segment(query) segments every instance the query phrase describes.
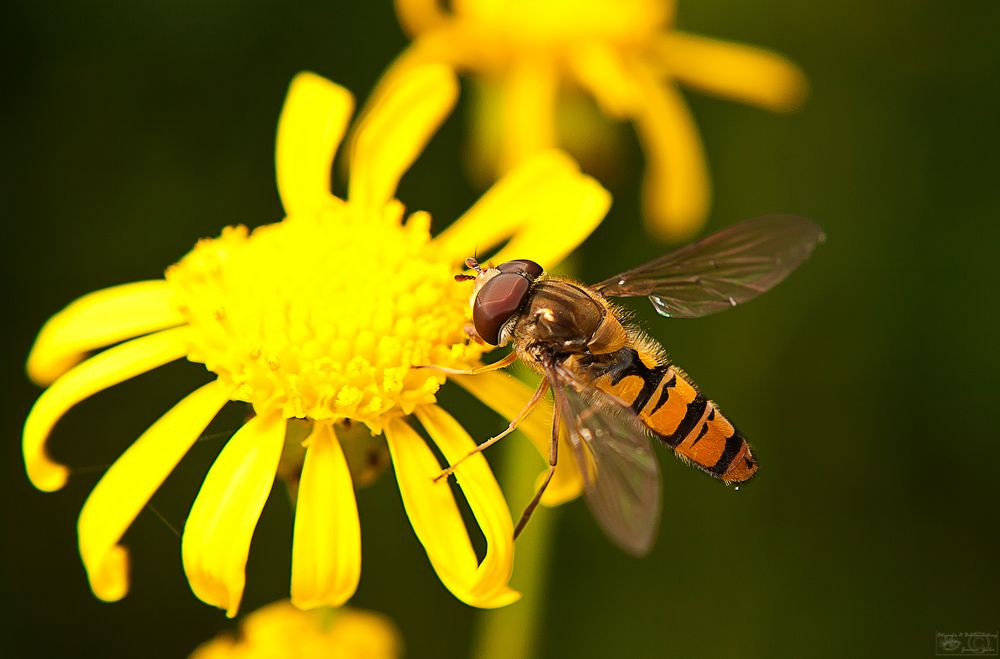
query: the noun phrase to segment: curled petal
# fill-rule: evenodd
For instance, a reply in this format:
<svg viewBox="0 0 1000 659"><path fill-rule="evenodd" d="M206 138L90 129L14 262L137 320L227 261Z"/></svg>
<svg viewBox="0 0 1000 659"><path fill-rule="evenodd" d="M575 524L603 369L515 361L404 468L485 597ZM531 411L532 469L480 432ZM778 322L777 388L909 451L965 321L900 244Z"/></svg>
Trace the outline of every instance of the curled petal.
<svg viewBox="0 0 1000 659"><path fill-rule="evenodd" d="M209 471L190 511L182 537L182 561L192 590L197 597L206 603L225 609L228 617L235 617L245 587L245 568L252 536L273 484L284 440L285 420L277 415L252 418L229 440Z"/></svg>
<svg viewBox="0 0 1000 659"><path fill-rule="evenodd" d="M745 102L776 111L790 111L800 106L808 90L807 79L801 70L789 60L768 50L679 32L671 32L661 35L655 42L654 53L666 74L682 83L708 93Z"/></svg>
<svg viewBox="0 0 1000 659"><path fill-rule="evenodd" d="M456 595L467 592L467 583L477 568L477 559L449 486L433 482L432 477L440 471L440 465L421 437L403 420L394 417L386 426L385 434L405 510L418 538L424 546L434 567L442 581Z"/></svg>
<svg viewBox="0 0 1000 659"><path fill-rule="evenodd" d="M29 355L27 369L29 377L39 385L48 385L78 362L87 352L144 334L184 323L183 317L171 303L171 289L164 279L132 283L108 288L83 296L52 317L42 328Z"/></svg>
<svg viewBox="0 0 1000 659"><path fill-rule="evenodd" d="M449 485L445 480L434 482L433 477L441 470L438 461L421 437L401 419L395 417L386 425L386 436L405 509L413 527L442 583L459 599L472 606L491 608L507 605L517 600L520 595L508 587L512 565L513 527L506 504L484 457L479 454L465 461L456 471L456 477L486 538L487 552L483 562L479 564ZM428 406L418 409L418 416L449 461L456 460L474 447L472 440L456 422L439 408Z"/></svg>
<svg viewBox="0 0 1000 659"><path fill-rule="evenodd" d="M354 97L345 89L313 73L304 72L297 75L292 81L279 119L276 150L276 165L278 189L286 215L292 216L313 211L327 203L330 197L330 178L333 161L354 107Z"/></svg>
<svg viewBox="0 0 1000 659"><path fill-rule="evenodd" d="M637 71L637 80L642 87L644 103L636 118L637 131L647 158L646 171L643 182L643 197L644 213L649 231L667 240L680 240L698 231L704 223L709 206L710 190L708 175L701 142L693 117L680 94L672 85L663 83L645 69Z"/></svg>
<svg viewBox="0 0 1000 659"><path fill-rule="evenodd" d="M299 608L312 608L322 606L338 607L353 595L357 587L361 569L361 536L353 484L344 453L329 423L316 423L313 431L305 443L307 447L297 498L292 556L291 599Z"/></svg>
<svg viewBox="0 0 1000 659"><path fill-rule="evenodd" d="M45 444L54 425L70 408L95 393L184 356L188 348L189 328L179 327L142 337L105 350L73 368L53 383L35 402L25 422L22 439L22 449L28 476L36 488L46 491L59 490L65 483L69 473L65 467L53 461L46 455Z"/></svg>
<svg viewBox="0 0 1000 659"><path fill-rule="evenodd" d="M191 393L160 418L136 440L106 472L84 503L78 523L79 549L95 596L105 601L116 601L124 597L128 589L128 551L118 544L127 529L163 482L229 398L229 392L216 382L212 382Z"/></svg>
<svg viewBox="0 0 1000 659"><path fill-rule="evenodd" d="M379 208L392 198L401 177L422 151L426 143L454 106L458 93L458 82L451 70L444 65L428 65L413 69L400 78L371 109L357 129L356 141L352 146L349 197L352 203Z"/></svg>
<svg viewBox="0 0 1000 659"><path fill-rule="evenodd" d="M455 472L456 479L487 542L486 554L477 571L477 582L472 589L473 596L482 600L485 606L499 606L515 601L520 596L508 586L513 566L513 525L507 503L486 459L480 452L460 463ZM453 464L464 457L475 447L475 443L461 425L440 406L429 405L416 408L416 415L448 462Z"/></svg>
<svg viewBox="0 0 1000 659"><path fill-rule="evenodd" d="M470 376L455 376L453 380L507 420L517 416L534 393L529 386L507 373L496 371ZM582 492L583 481L571 449L565 439L560 437L559 461L554 475L540 502L545 505L552 506L559 505L578 496ZM547 463L550 451L551 441L552 407L551 401L546 399L525 419L518 425L518 430L528 437Z"/></svg>

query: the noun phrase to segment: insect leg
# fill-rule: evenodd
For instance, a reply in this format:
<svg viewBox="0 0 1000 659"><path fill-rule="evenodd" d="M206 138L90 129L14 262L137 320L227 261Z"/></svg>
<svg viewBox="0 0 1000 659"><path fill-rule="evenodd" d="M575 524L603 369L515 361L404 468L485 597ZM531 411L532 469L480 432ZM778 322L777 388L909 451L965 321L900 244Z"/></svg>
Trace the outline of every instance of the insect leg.
<svg viewBox="0 0 1000 659"><path fill-rule="evenodd" d="M550 447L549 466L548 471L541 485L533 498L524 511L515 529L513 536L515 541L524 528L538 504L542 496L549 484L554 474L558 459L558 448L560 417L558 404L553 408L552 438Z"/></svg>
<svg viewBox="0 0 1000 659"><path fill-rule="evenodd" d="M468 453L442 471L433 478L434 483L450 475L463 461L491 446L498 441L512 432L530 413L542 398L548 389L549 384L547 379L543 379L532 397L521 411L510 422L507 428L499 434L481 443Z"/></svg>
<svg viewBox="0 0 1000 659"><path fill-rule="evenodd" d="M432 365L416 365L411 368L418 369L432 369L450 375L475 375L501 369L512 364L517 358L517 353L513 351L508 355L498 361L493 363L484 365L471 369L456 369Z"/></svg>

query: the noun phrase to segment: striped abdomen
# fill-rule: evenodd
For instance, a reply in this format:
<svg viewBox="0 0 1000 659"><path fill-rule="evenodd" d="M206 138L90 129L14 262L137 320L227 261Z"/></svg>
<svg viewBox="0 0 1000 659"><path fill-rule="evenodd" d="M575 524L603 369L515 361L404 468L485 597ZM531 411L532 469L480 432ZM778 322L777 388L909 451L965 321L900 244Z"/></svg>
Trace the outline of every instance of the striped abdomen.
<svg viewBox="0 0 1000 659"><path fill-rule="evenodd" d="M610 360L601 365L601 374L595 380L595 385L629 404L653 433L680 456L709 474L726 482L743 482L754 476L758 467L747 442L712 402L701 395L685 374L668 363L660 363L651 355L641 354L633 348L623 348L612 355Z"/></svg>

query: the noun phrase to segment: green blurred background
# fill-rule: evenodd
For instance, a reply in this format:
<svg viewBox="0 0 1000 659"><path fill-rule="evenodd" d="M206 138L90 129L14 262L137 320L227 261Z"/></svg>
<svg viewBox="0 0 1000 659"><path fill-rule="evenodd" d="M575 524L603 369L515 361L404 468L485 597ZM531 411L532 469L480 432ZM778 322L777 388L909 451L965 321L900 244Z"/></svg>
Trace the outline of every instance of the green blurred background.
<svg viewBox="0 0 1000 659"><path fill-rule="evenodd" d="M934 656L936 632L996 631L1000 627L997 396L1000 367L996 303L1000 165L1000 54L995 39L1000 7L995 0L881 2L764 0L680 0L681 28L774 48L801 63L813 88L803 112L785 117L688 93L706 144L716 194L709 230L770 211L795 212L823 224L829 241L791 280L753 304L704 320L666 321L636 303L637 316L754 442L763 469L753 485L734 493L663 454L665 510L658 545L648 558L635 560L609 546L580 501L558 514L547 598L537 602L541 628L538 657L751 657ZM181 571L179 541L155 514L145 511L125 538L133 556L133 592L121 603L106 605L91 596L75 545L75 516L101 470L80 473L60 494L44 495L28 486L20 455L20 426L38 391L23 376L23 362L36 330L49 315L80 294L118 283L157 276L201 238L230 223L263 224L281 217L273 179L273 131L286 86L294 72L311 68L364 96L385 64L407 43L388 4L374 2L28 2L5 2L1 43L6 76L2 106L5 137L3 275L5 293L2 534L3 656L182 656L231 622L192 597ZM359 494L365 560L356 605L386 612L400 625L411 657L469 657L478 613L455 600L436 579L406 520L391 476ZM190 386L206 378L193 367L178 363L116 388L77 407L59 424L52 445L56 455L81 468L106 465ZM598 279L662 251L640 232L637 202L641 157L626 126L612 214L580 252L577 266L586 279ZM460 165L464 115L460 108L402 184L400 199L431 212L440 229L477 198ZM277 487L253 542L244 612L287 594L292 516ZM220 443L203 442L189 456L153 502L165 519L178 528ZM477 437L486 437L503 423L458 392L443 395Z"/></svg>

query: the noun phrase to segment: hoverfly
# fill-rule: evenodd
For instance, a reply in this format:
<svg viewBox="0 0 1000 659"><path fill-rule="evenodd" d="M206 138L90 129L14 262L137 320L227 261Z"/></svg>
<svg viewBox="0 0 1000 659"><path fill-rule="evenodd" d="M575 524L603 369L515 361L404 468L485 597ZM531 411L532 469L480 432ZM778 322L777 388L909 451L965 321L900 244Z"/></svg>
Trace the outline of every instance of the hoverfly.
<svg viewBox="0 0 1000 659"><path fill-rule="evenodd" d="M550 388L555 402L548 474L516 527L515 538L521 532L553 475L557 463L560 432L567 439L582 472L586 500L596 520L614 542L635 556L648 553L659 524L661 487L659 466L648 439L652 435L687 463L728 484L745 482L754 476L759 466L745 438L712 401L705 397L688 376L667 358L661 346L636 328L622 321L622 314L607 298L647 296L661 315L673 318L703 317L743 303L774 287L800 265L825 237L816 223L795 216L766 216L741 223L591 286L545 274L541 265L529 260L514 260L483 269L472 257L465 263L476 275L457 274L456 280L476 280L471 300L474 330L484 342L498 346L512 345L512 353L499 361L466 374L502 368L519 359L543 376L536 393L505 431L477 446L471 455L486 448L516 428ZM436 478L451 474L454 464Z"/></svg>

